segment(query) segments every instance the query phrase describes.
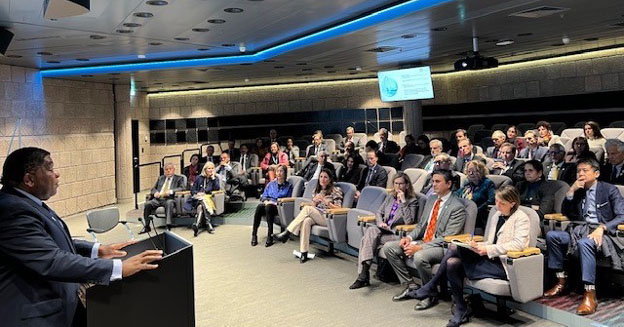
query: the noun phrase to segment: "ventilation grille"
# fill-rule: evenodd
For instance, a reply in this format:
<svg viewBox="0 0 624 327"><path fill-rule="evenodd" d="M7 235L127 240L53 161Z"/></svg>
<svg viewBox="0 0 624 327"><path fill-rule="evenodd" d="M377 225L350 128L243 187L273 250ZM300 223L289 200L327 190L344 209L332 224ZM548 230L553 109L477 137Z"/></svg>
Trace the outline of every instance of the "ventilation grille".
<svg viewBox="0 0 624 327"><path fill-rule="evenodd" d="M542 6L518 12L510 14L509 16L523 17L528 18L540 18L545 17L556 14L562 13L569 10L569 8L558 7L548 6Z"/></svg>

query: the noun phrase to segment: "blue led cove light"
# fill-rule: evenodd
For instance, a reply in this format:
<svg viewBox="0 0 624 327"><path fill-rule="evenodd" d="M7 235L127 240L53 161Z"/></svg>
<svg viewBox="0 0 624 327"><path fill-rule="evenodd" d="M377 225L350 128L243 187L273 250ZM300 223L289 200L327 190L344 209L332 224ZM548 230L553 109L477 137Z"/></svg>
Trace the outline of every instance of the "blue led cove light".
<svg viewBox="0 0 624 327"><path fill-rule="evenodd" d="M42 77L57 77L81 75L90 75L129 72L151 70L158 70L201 67L232 65L247 63L257 63L288 52L299 49L340 36L360 30L410 14L414 12L430 8L453 0L411 0L370 14L366 16L289 41L252 54L232 56L191 59L169 60L161 61L106 65L85 67L50 69L43 69L41 73Z"/></svg>

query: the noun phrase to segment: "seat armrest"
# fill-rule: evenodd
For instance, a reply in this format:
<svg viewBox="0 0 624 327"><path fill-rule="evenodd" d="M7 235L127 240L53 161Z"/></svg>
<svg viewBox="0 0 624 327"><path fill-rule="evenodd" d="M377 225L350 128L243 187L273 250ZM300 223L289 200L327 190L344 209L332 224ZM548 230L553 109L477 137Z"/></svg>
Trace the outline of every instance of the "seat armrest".
<svg viewBox="0 0 624 327"><path fill-rule="evenodd" d="M413 224L411 225L397 225L396 227L396 231L399 232L410 232L415 229L416 225L417 224Z"/></svg>
<svg viewBox="0 0 624 327"><path fill-rule="evenodd" d="M618 225L617 228L619 231L624 231L624 224L620 225Z"/></svg>
<svg viewBox="0 0 624 327"><path fill-rule="evenodd" d="M106 232L105 230L93 228L87 228L86 231L90 233L94 232L95 233L101 233Z"/></svg>
<svg viewBox="0 0 624 327"><path fill-rule="evenodd" d="M332 215L344 215L348 213L349 208L336 208L332 209L327 209L326 212L327 214Z"/></svg>
<svg viewBox="0 0 624 327"><path fill-rule="evenodd" d="M521 256L517 258L511 258L507 255L501 257L504 266L508 276L510 285L512 298L519 303L525 303L541 297L543 294L544 259L544 257L542 253L525 256ZM535 249L530 252L535 253Z"/></svg>
<svg viewBox="0 0 624 327"><path fill-rule="evenodd" d="M226 192L223 190L214 190L216 191L212 191L211 194L215 195L216 194L223 194Z"/></svg>
<svg viewBox="0 0 624 327"><path fill-rule="evenodd" d="M191 193L191 191L189 190L184 190L186 191L181 191L175 192L175 195L176 197L190 195Z"/></svg>
<svg viewBox="0 0 624 327"><path fill-rule="evenodd" d="M522 257L541 254L541 252L539 248L535 247L530 247L521 251L511 251L507 252L508 261Z"/></svg>
<svg viewBox="0 0 624 327"><path fill-rule="evenodd" d="M247 171L249 172L258 170L259 171L263 170L262 169L261 167L250 167Z"/></svg>
<svg viewBox="0 0 624 327"><path fill-rule="evenodd" d="M305 157L296 157L295 160L305 161L307 158Z"/></svg>
<svg viewBox="0 0 624 327"><path fill-rule="evenodd" d="M552 214L546 214L544 215L544 219L548 220L563 221L567 221L569 220L567 217L560 213L556 213Z"/></svg>
<svg viewBox="0 0 624 327"><path fill-rule="evenodd" d="M278 198L277 202L279 203L294 202L295 200L295 198L293 197L289 197L285 198Z"/></svg>
<svg viewBox="0 0 624 327"><path fill-rule="evenodd" d="M358 224L363 223L373 223L376 221L376 217L373 215L363 215L359 216L358 217Z"/></svg>
<svg viewBox="0 0 624 327"><path fill-rule="evenodd" d="M445 242L449 243L453 241L468 242L470 241L481 242L484 240L484 237L480 235L462 234L457 235L445 236L444 239Z"/></svg>
<svg viewBox="0 0 624 327"><path fill-rule="evenodd" d="M299 204L301 205L300 206L301 208L305 206L314 206L314 203L312 202L303 202Z"/></svg>

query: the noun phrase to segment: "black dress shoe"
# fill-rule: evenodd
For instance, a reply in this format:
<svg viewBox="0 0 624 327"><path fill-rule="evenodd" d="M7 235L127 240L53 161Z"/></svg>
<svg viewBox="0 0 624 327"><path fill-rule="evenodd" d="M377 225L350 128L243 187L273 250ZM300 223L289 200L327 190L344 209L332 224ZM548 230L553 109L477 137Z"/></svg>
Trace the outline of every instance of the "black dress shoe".
<svg viewBox="0 0 624 327"><path fill-rule="evenodd" d="M140 234L144 234L150 232L151 232L151 227L147 225L145 226L144 226L142 230L138 233Z"/></svg>
<svg viewBox="0 0 624 327"><path fill-rule="evenodd" d="M447 327L458 327L462 324L468 323L472 314L472 310L468 306L467 309L456 317L455 316L451 318L447 324Z"/></svg>
<svg viewBox="0 0 624 327"><path fill-rule="evenodd" d="M308 261L307 255L308 253L306 252L302 252L300 258L300 263L302 264L306 262L307 261Z"/></svg>
<svg viewBox="0 0 624 327"><path fill-rule="evenodd" d="M171 231L172 227L173 226L168 224L166 227L166 228L167 231Z"/></svg>
<svg viewBox="0 0 624 327"><path fill-rule="evenodd" d="M435 296L437 297L436 291L434 290L430 290L426 287L422 287L412 293L412 298L420 300L424 300L427 298Z"/></svg>
<svg viewBox="0 0 624 327"><path fill-rule="evenodd" d="M256 235L252 235L251 244L251 246L256 246L258 244L257 237Z"/></svg>
<svg viewBox="0 0 624 327"><path fill-rule="evenodd" d="M414 310L420 311L418 310L425 310L434 306L439 303L438 302L437 296L432 296L419 301L419 302L415 305Z"/></svg>
<svg viewBox="0 0 624 327"><path fill-rule="evenodd" d="M193 230L194 237L198 237L197 236L199 232L199 230L197 224L192 224L192 226L191 226Z"/></svg>
<svg viewBox="0 0 624 327"><path fill-rule="evenodd" d="M273 245L274 243L273 238L270 234L266 240L265 247L269 247Z"/></svg>
<svg viewBox="0 0 624 327"><path fill-rule="evenodd" d="M285 243L288 241L290 233L288 230L286 230L278 234L274 234L273 237L276 241L281 241L279 242Z"/></svg>
<svg viewBox="0 0 624 327"><path fill-rule="evenodd" d="M418 287L416 286L407 286L402 292L392 298L392 301L399 302L397 301L402 301L410 299L414 298L411 295L413 292L414 291L418 289Z"/></svg>
<svg viewBox="0 0 624 327"><path fill-rule="evenodd" d="M356 279L356 281L348 288L351 289L357 289L365 287L370 286L370 281L368 280L362 280Z"/></svg>

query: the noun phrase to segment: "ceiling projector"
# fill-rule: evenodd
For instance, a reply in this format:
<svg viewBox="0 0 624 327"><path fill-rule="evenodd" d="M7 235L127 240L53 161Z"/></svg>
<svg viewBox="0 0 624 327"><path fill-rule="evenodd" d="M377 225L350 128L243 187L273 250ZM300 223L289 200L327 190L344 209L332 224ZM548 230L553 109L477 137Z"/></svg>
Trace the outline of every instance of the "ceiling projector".
<svg viewBox="0 0 624 327"><path fill-rule="evenodd" d="M482 56L476 51L472 56L468 56L462 59L458 60L454 63L454 68L456 71L471 70L476 70L492 68L498 67L498 60L493 57L488 57Z"/></svg>

